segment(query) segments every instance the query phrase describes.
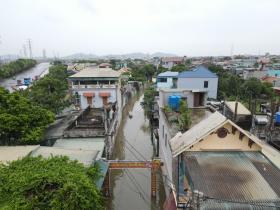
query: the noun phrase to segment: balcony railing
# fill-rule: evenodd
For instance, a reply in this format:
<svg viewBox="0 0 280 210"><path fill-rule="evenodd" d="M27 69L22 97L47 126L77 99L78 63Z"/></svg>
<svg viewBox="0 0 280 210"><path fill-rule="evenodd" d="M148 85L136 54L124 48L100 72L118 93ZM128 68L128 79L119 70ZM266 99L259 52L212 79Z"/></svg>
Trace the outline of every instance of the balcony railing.
<svg viewBox="0 0 280 210"><path fill-rule="evenodd" d="M72 85L72 88L75 89L94 88L98 89L99 88L115 88L118 86L115 84L102 84L98 85Z"/></svg>

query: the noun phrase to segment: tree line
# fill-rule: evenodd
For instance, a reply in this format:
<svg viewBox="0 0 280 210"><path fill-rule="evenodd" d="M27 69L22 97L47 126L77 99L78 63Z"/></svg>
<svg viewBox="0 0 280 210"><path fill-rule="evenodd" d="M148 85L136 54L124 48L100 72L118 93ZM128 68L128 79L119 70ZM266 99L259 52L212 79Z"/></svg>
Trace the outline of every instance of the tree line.
<svg viewBox="0 0 280 210"><path fill-rule="evenodd" d="M33 83L30 88L22 92L15 92L11 93L1 87L0 89L0 145L14 145L33 144L37 144L41 142L44 131L47 126L54 121L55 115L65 108L69 103L66 96L68 88L67 83L67 74L66 67L60 64L50 67L48 75Z"/></svg>
<svg viewBox="0 0 280 210"><path fill-rule="evenodd" d="M36 61L32 59L18 59L18 60L10 62L10 63L5 64L1 66L0 67L0 79L7 78L15 75L19 73L27 70L35 66L36 65Z"/></svg>

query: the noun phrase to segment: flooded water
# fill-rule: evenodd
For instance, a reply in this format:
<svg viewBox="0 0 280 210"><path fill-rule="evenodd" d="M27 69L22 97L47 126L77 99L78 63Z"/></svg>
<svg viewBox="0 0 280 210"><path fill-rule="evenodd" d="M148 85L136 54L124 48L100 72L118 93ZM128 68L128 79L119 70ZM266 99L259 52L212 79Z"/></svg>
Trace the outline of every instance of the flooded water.
<svg viewBox="0 0 280 210"><path fill-rule="evenodd" d="M17 80L19 80L23 81L24 78L29 78L29 77L33 79L36 75L37 76L41 75L42 76L48 73L48 68L49 70L50 63L46 62L44 63L42 63L38 64L34 67L26 71L20 73L16 75L15 74L15 78L9 78L1 80L0 81L0 86L1 86L9 90L9 91L13 91L12 86L14 86L17 84Z"/></svg>
<svg viewBox="0 0 280 210"><path fill-rule="evenodd" d="M107 210L114 210L147 210L162 209L165 198L164 191L162 184L162 180L158 178L158 191L156 199L151 198L151 173L150 169L125 169L121 170L111 170L111 197L107 202ZM130 100L123 112L123 119L121 123L116 141L114 153L112 159L127 160L151 160L153 157L153 148L151 140L151 135L149 127L149 122L144 115L144 111L141 106L140 103L144 96L138 96ZM131 117L127 116L129 112L133 116Z"/></svg>

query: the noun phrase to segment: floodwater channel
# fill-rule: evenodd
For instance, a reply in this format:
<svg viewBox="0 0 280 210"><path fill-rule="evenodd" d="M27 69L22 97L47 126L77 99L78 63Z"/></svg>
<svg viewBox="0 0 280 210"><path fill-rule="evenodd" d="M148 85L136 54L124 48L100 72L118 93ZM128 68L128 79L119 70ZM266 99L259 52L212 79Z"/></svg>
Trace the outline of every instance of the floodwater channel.
<svg viewBox="0 0 280 210"><path fill-rule="evenodd" d="M48 73L49 67L50 67L50 63L46 62L42 63L40 63L33 67L25 71L18 74L13 77L1 80L0 81L0 86L4 87L4 88L9 90L9 91L13 92L12 86L14 86L17 84L17 80L19 80L23 81L24 78L32 78L32 80L35 76L39 76L41 77Z"/></svg>
<svg viewBox="0 0 280 210"><path fill-rule="evenodd" d="M106 203L107 210L147 210L162 209L165 198L164 188L163 188L161 176L158 173L158 190L156 198L151 198L151 173L150 169L124 169L120 170L111 170L110 174L111 196ZM148 119L144 116L144 111L140 103L144 96L139 94L129 101L123 111L123 117L117 136L113 155L112 159L119 160L151 160L154 155L153 145L151 139L151 134Z"/></svg>

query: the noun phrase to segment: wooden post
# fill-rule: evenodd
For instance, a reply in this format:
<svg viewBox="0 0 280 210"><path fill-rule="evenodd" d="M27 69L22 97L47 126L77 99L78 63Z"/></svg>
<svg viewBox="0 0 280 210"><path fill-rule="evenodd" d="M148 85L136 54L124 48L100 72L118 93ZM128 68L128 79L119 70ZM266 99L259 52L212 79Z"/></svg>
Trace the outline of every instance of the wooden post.
<svg viewBox="0 0 280 210"><path fill-rule="evenodd" d="M110 168L107 172L106 176L105 177L104 183L104 187L103 190L104 188L104 193L106 197L110 197Z"/></svg>
<svg viewBox="0 0 280 210"><path fill-rule="evenodd" d="M152 197L156 197L157 185L157 175L156 173L160 167L160 160L156 159L155 158L152 162L151 173L151 195Z"/></svg>

